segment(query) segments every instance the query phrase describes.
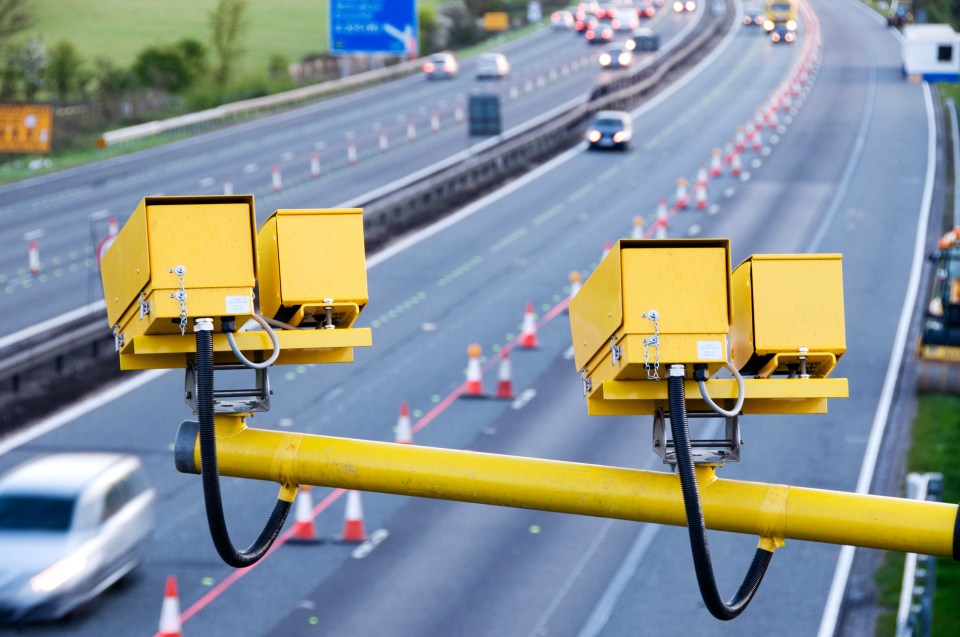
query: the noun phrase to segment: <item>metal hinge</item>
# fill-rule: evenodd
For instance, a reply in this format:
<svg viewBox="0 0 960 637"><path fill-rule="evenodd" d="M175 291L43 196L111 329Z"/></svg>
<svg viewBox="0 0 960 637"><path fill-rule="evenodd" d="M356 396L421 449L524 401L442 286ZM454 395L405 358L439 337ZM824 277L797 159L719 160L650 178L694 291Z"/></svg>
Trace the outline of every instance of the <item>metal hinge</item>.
<svg viewBox="0 0 960 637"><path fill-rule="evenodd" d="M113 333L115 344L115 351L119 352L122 348L124 344L124 337L123 333L119 331L118 326L114 326Z"/></svg>
<svg viewBox="0 0 960 637"><path fill-rule="evenodd" d="M611 364L615 366L622 356L622 349L620 345L616 345L616 336L612 336L610 341L611 357Z"/></svg>
<svg viewBox="0 0 960 637"><path fill-rule="evenodd" d="M583 387L583 396L586 397L590 392L592 388L592 379L587 377L585 370L581 370L580 374Z"/></svg>
<svg viewBox="0 0 960 637"><path fill-rule="evenodd" d="M150 314L150 302L145 299L145 293L141 292L139 300L139 319L142 320L146 316Z"/></svg>

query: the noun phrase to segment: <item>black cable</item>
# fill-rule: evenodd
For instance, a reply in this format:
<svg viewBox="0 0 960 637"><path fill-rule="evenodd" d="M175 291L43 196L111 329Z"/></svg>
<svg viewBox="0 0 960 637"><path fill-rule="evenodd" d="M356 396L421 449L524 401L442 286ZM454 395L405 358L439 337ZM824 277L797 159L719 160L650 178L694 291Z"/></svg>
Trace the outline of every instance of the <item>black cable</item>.
<svg viewBox="0 0 960 637"><path fill-rule="evenodd" d="M229 565L236 568L248 567L263 557L280 533L292 503L279 498L265 526L253 544L242 552L234 547L230 538L224 517L218 472L213 401L213 359L212 330L199 328L196 333L197 357L197 411L199 423L199 436L202 486L207 518L212 540L219 555Z"/></svg>
<svg viewBox="0 0 960 637"><path fill-rule="evenodd" d="M720 596L713 570L706 534L706 529L694 469L685 403L684 379L682 375L675 376L671 374L668 379L668 399L670 410L670 420L678 471L680 479L691 549L698 583L702 598L711 614L719 620L732 620L741 614L756 593L772 557L772 552L758 547L745 577L736 594L726 604Z"/></svg>

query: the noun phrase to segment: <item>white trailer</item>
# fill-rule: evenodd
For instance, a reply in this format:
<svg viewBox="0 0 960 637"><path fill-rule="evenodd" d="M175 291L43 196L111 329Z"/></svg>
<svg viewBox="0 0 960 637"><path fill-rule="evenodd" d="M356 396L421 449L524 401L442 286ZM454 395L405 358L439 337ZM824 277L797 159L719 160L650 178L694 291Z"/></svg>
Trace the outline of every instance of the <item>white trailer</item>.
<svg viewBox="0 0 960 637"><path fill-rule="evenodd" d="M960 35L955 32L950 25L940 24L915 24L903 26L902 64L905 75L909 78L915 80L921 79L933 82L960 82Z"/></svg>

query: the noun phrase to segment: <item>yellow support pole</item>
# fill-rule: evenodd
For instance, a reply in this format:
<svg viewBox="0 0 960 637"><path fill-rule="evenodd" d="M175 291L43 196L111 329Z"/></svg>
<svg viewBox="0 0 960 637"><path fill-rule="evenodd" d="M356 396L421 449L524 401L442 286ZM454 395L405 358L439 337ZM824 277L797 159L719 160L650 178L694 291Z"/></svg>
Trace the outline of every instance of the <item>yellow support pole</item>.
<svg viewBox="0 0 960 637"><path fill-rule="evenodd" d="M578 514L681 526L686 525L679 480L676 474L490 454L246 428L243 416L216 415L219 474L293 485L306 484ZM698 467L697 475L707 528L755 535L778 540L786 538L917 553L953 558L958 505L761 483L718 479L712 467ZM177 437L177 466L181 470L199 472L199 446L194 423L185 423Z"/></svg>

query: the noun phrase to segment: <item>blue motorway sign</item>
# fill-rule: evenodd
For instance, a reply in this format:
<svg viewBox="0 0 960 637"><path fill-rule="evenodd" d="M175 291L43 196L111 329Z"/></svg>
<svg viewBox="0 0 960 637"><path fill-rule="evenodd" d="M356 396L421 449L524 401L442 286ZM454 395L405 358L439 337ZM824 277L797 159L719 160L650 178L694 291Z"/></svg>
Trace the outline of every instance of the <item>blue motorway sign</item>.
<svg viewBox="0 0 960 637"><path fill-rule="evenodd" d="M417 0L329 0L329 54L382 53L410 57L417 56L418 23L417 16Z"/></svg>

